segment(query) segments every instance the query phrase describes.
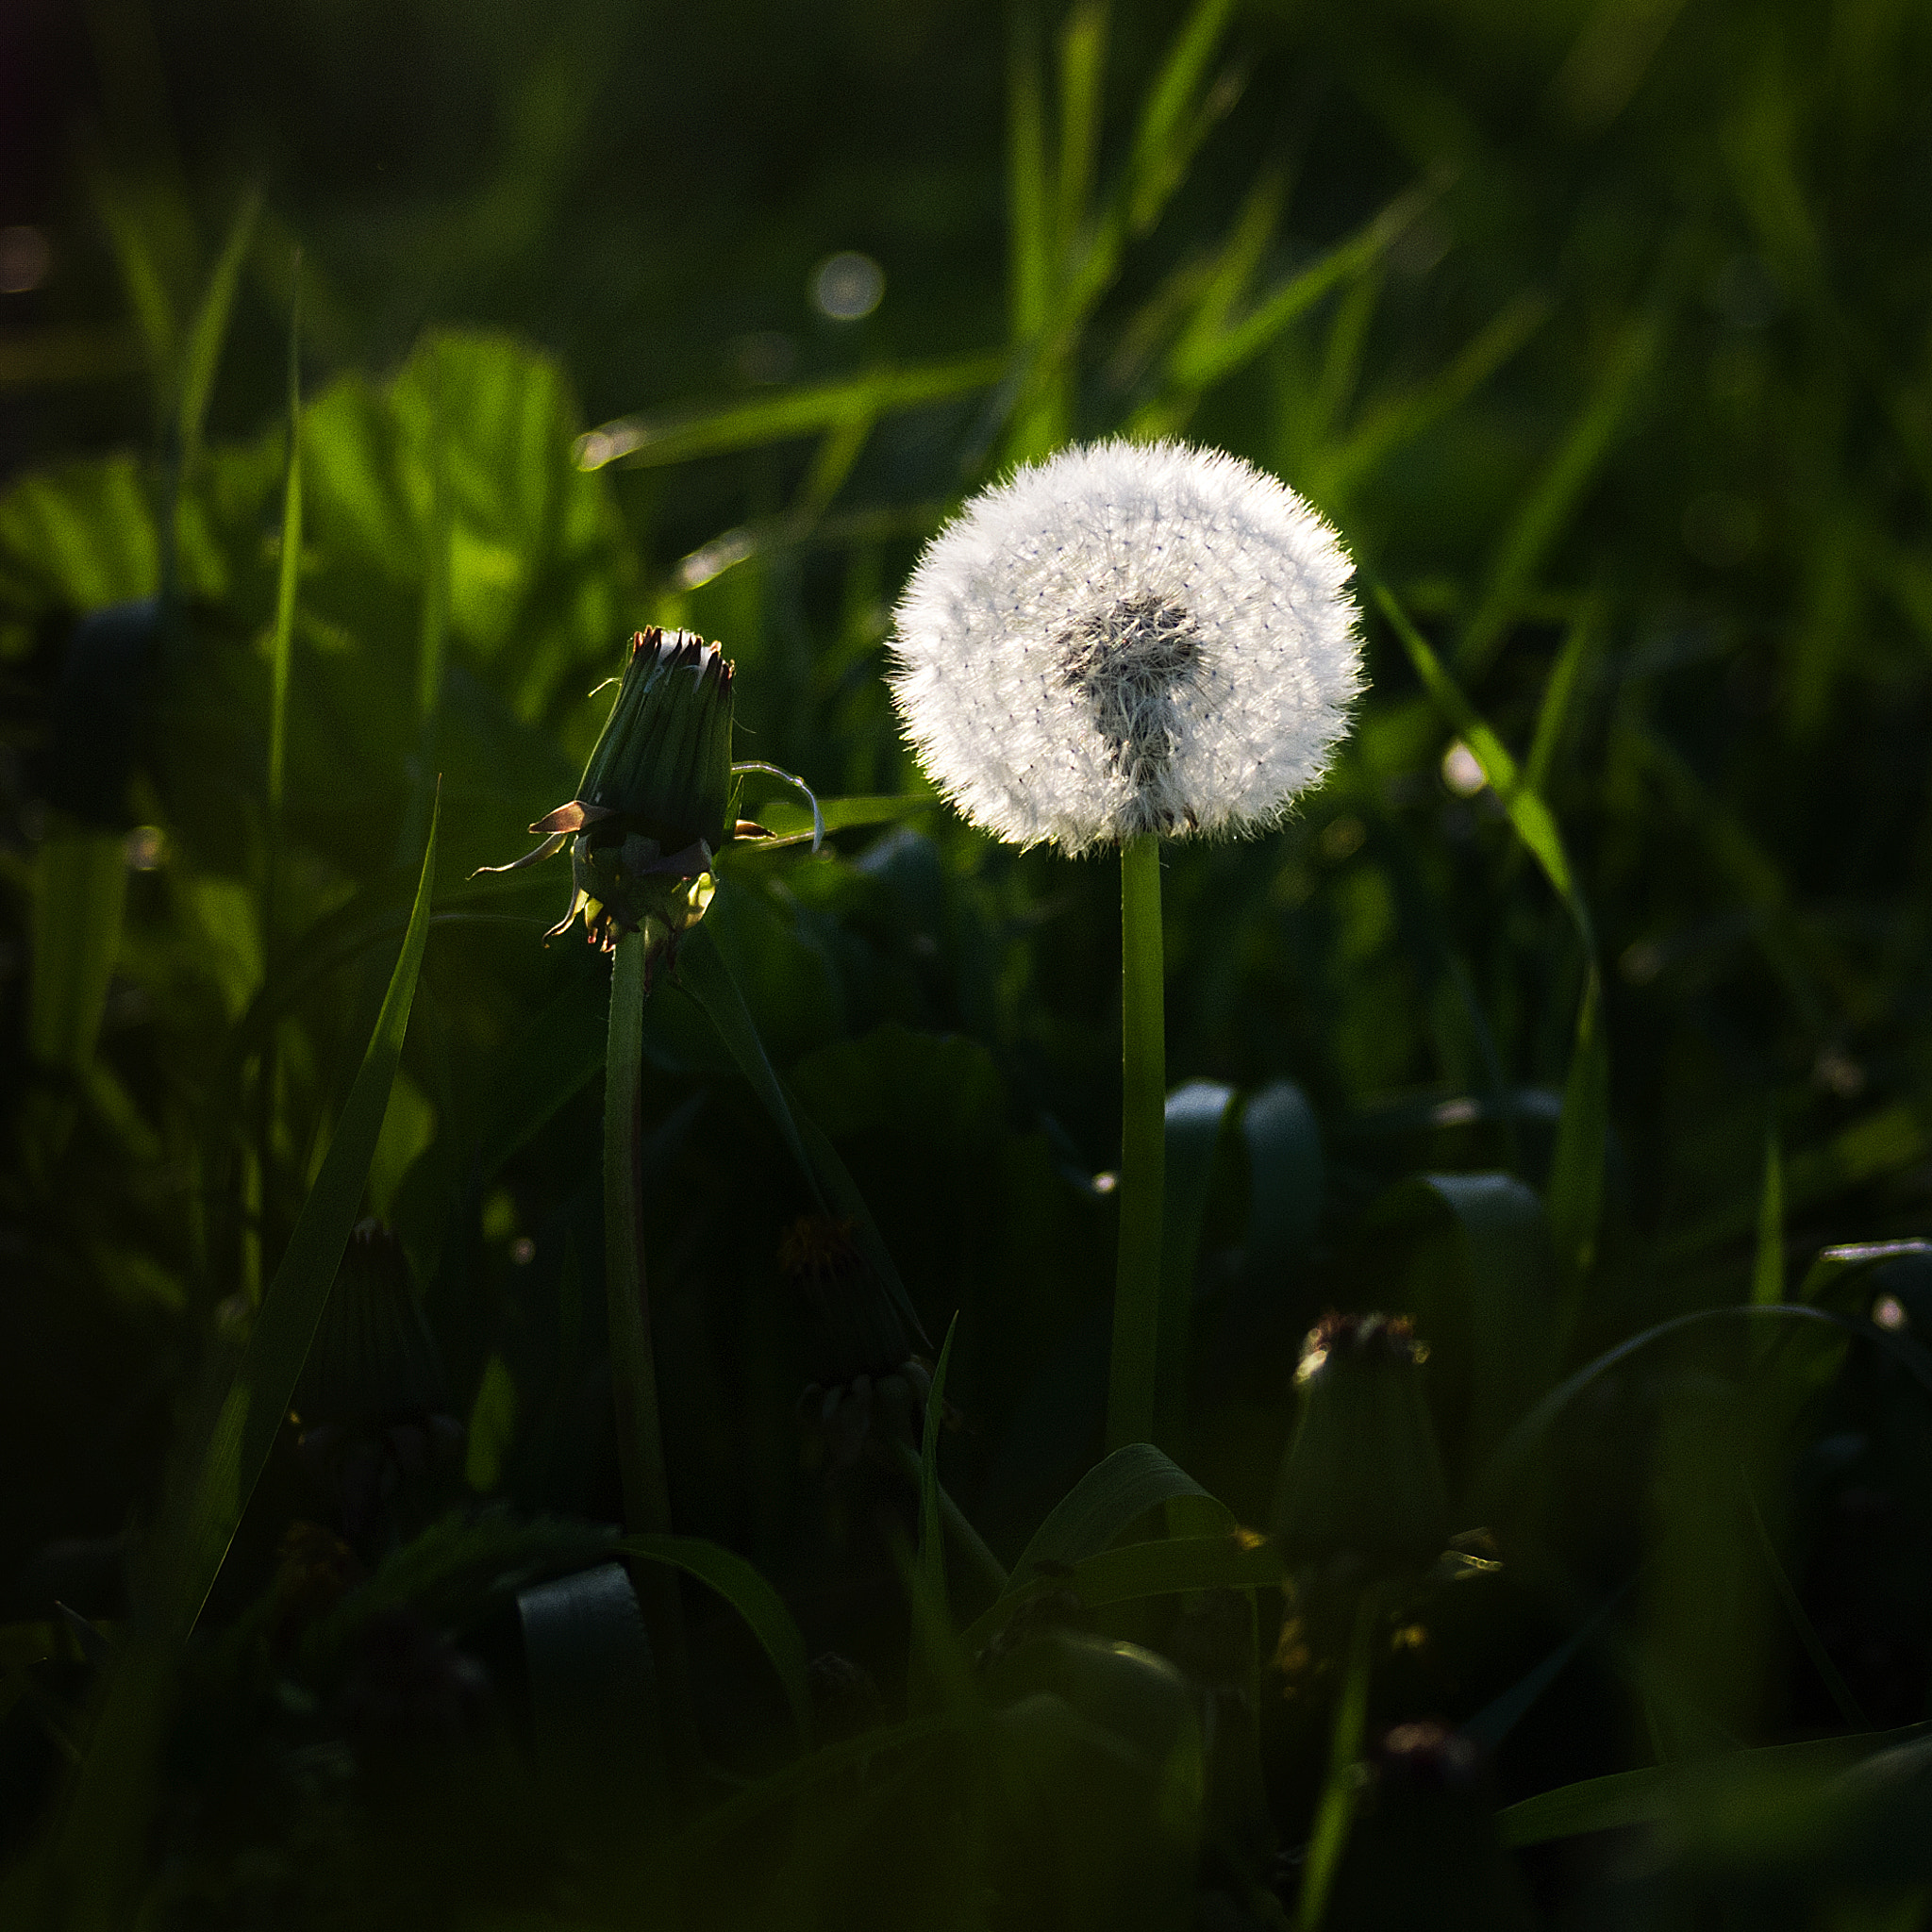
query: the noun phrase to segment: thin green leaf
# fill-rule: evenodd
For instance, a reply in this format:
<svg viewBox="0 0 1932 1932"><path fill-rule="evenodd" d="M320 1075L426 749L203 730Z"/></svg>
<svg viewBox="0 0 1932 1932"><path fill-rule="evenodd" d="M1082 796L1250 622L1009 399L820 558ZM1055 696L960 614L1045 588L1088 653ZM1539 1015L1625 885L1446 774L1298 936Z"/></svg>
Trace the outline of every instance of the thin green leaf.
<svg viewBox="0 0 1932 1932"><path fill-rule="evenodd" d="M1318 1803L1304 1866L1297 1923L1300 1932L1315 1932L1322 1923L1353 1820L1359 1786L1357 1771L1366 1726L1374 1615L1372 1591L1357 1607L1343 1682L1334 1722L1327 1772Z"/></svg>
<svg viewBox="0 0 1932 1932"><path fill-rule="evenodd" d="M897 824L941 806L941 800L930 793L860 795L820 801L824 835ZM813 832L810 808L782 794L758 806L758 820L773 836L768 840L733 841L725 849L727 858L749 858L811 841Z"/></svg>
<svg viewBox="0 0 1932 1932"><path fill-rule="evenodd" d="M1690 1793L1728 1787L1741 1788L1767 1774L1830 1776L1881 1752L1932 1735L1932 1725L1917 1724L1895 1730L1764 1747L1733 1753L1716 1761L1686 1766L1652 1766L1582 1781L1520 1801L1497 1812L1498 1830L1506 1847L1521 1848L1589 1833L1659 1823L1674 1815Z"/></svg>
<svg viewBox="0 0 1932 1932"><path fill-rule="evenodd" d="M1055 1507L1029 1541L1010 1574L1017 1585L1045 1566L1069 1567L1103 1551L1138 1518L1176 1497L1211 1498L1207 1491L1155 1446L1141 1441L1119 1448L1090 1472Z"/></svg>
<svg viewBox="0 0 1932 1932"><path fill-rule="evenodd" d="M1039 15L1031 6L1015 8L1008 59L1008 184L1010 331L1016 343L1030 343L1044 330L1050 315L1056 250L1048 189Z"/></svg>
<svg viewBox="0 0 1932 1932"><path fill-rule="evenodd" d="M1062 26L1059 43L1060 90L1058 170L1056 230L1062 250L1074 247L1087 224L1100 137L1108 19L1108 0L1076 0Z"/></svg>
<svg viewBox="0 0 1932 1932"><path fill-rule="evenodd" d="M1506 747L1477 712L1385 585L1375 586L1375 600L1405 647L1432 700L1470 748L1516 830L1571 914L1586 952L1586 977L1548 1190L1551 1224L1558 1254L1574 1281L1587 1272L1593 1258L1601 1208L1604 1161L1608 1131L1609 1072L1593 925L1555 820L1540 795L1524 779Z"/></svg>
<svg viewBox="0 0 1932 1932"><path fill-rule="evenodd" d="M219 364L227 337L240 275L261 207L259 190L250 192L238 210L198 309L186 344L174 432L183 469L192 468L200 447Z"/></svg>
<svg viewBox="0 0 1932 1932"><path fill-rule="evenodd" d="M1636 1580L1634 1575L1609 1596L1581 1626L1507 1690L1488 1704L1462 1726L1462 1733L1491 1755L1574 1657L1605 1630L1620 1603L1625 1598Z"/></svg>
<svg viewBox="0 0 1932 1932"><path fill-rule="evenodd" d="M1844 1722L1858 1733L1872 1730L1871 1722L1830 1657L1786 1573L1756 1499L1746 1472L1740 1467L1739 1473L1742 1497L1775 1589L1792 1628Z"/></svg>
<svg viewBox="0 0 1932 1932"><path fill-rule="evenodd" d="M1774 1125L1767 1130L1762 1181L1759 1194L1757 1252L1753 1269L1752 1300L1758 1305L1779 1304L1785 1300L1783 1165L1778 1136Z"/></svg>
<svg viewBox="0 0 1932 1932"><path fill-rule="evenodd" d="M1197 0L1169 50L1144 105L1128 167L1127 185L1128 216L1134 230L1143 233L1150 229L1184 175L1208 123L1203 101L1205 79L1231 18L1236 0Z"/></svg>
<svg viewBox="0 0 1932 1932"><path fill-rule="evenodd" d="M805 387L720 408L620 418L589 432L576 444L576 459L581 469L595 470L617 461L634 467L662 466L767 444L940 402L993 385L1007 369L1004 356L983 356L891 370Z"/></svg>
<svg viewBox="0 0 1932 1932"><path fill-rule="evenodd" d="M678 1568L707 1585L736 1609L764 1651L779 1678L804 1749L811 1747L812 1719L806 1642L778 1591L746 1559L702 1538L651 1535L627 1537L617 1545L624 1553Z"/></svg>
<svg viewBox="0 0 1932 1932"><path fill-rule="evenodd" d="M856 1238L879 1280L885 1284L915 1338L924 1338L923 1325L860 1192L828 1140L796 1103L773 1066L710 922L685 935L678 955L679 984L698 1002L786 1141L822 1211L855 1223Z"/></svg>
<svg viewBox="0 0 1932 1932"><path fill-rule="evenodd" d="M1492 659L1514 612L1624 426L1662 344L1663 330L1657 317L1644 317L1631 323L1614 345L1596 385L1558 448L1540 474L1501 542L1482 601L1463 635L1455 658L1464 674L1479 673Z"/></svg>
<svg viewBox="0 0 1932 1932"><path fill-rule="evenodd" d="M272 641L272 690L270 721L268 796L273 838L277 835L284 799L288 702L303 535L301 438L299 260L297 257L295 296L291 299L288 357L288 441L280 533L275 621Z"/></svg>
<svg viewBox="0 0 1932 1932"><path fill-rule="evenodd" d="M89 831L57 831L42 841L36 867L32 969L26 1028L27 1051L40 1062L82 1075L92 1063L120 945L127 871L125 841L118 835Z"/></svg>
<svg viewBox="0 0 1932 1932"><path fill-rule="evenodd" d="M1441 192L1441 182L1421 183L1391 202L1357 232L1324 254L1263 300L1241 322L1210 339L1188 342L1185 357L1177 348L1172 371L1175 381L1198 391L1224 379L1257 356L1284 330L1335 289L1354 280L1378 259Z"/></svg>
<svg viewBox="0 0 1932 1932"><path fill-rule="evenodd" d="M77 1925L116 1924L131 1890L155 1791L155 1761L176 1663L217 1574L286 1413L358 1214L402 1048L426 937L436 854L436 819L432 819L409 924L368 1046L329 1146L225 1393L206 1411L199 1446L177 1467L140 1568L137 1611L127 1642L115 1660L86 1759L79 1772L54 1857L71 1890Z"/></svg>
<svg viewBox="0 0 1932 1932"><path fill-rule="evenodd" d="M1670 1336L1710 1322L1755 1319L1820 1323L1874 1342L1895 1357L1928 1394L1932 1394L1932 1358L1920 1347L1874 1325L1804 1304L1741 1305L1695 1310L1660 1322L1599 1355L1558 1384L1506 1436L1473 1490L1474 1505L1479 1514L1502 1502L1548 1430L1577 1397L1601 1377L1638 1352Z"/></svg>
<svg viewBox="0 0 1932 1932"><path fill-rule="evenodd" d="M920 1529L918 1552L918 1572L922 1589L930 1603L944 1611L949 1605L937 1457L946 1377L958 1319L957 1311L948 1326L924 1406L920 1465Z"/></svg>

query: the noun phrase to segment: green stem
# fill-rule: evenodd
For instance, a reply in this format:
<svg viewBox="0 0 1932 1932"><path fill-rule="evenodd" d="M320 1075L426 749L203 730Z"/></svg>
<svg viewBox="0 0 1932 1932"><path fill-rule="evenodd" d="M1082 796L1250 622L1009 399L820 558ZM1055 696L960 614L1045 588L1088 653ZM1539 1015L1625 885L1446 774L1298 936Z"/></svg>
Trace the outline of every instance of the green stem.
<svg viewBox="0 0 1932 1932"><path fill-rule="evenodd" d="M958 1551L971 1564L996 1601L1005 1594L1009 1581L1006 1571L941 1484L938 1492L939 1506L948 1535ZM873 1434L866 1439L866 1448L874 1460L902 1474L918 1491L922 1478L921 1459L908 1443Z"/></svg>
<svg viewBox="0 0 1932 1932"><path fill-rule="evenodd" d="M1164 1168L1164 989L1158 838L1150 832L1128 840L1122 847L1123 998L1123 1137L1120 1182L1121 1210L1107 1425L1107 1450L1153 1440L1161 1376L1179 1373L1179 1364L1159 1362Z"/></svg>
<svg viewBox="0 0 1932 1932"><path fill-rule="evenodd" d="M641 1102L643 1021L649 955L643 932L622 935L613 960L607 1054L603 1177L609 1344L625 1525L631 1535L670 1535L672 1523L658 1400L641 1229ZM675 1750L688 1756L691 1713L676 1576L660 1565L641 1561L634 1566L634 1579L658 1666L659 1691Z"/></svg>
<svg viewBox="0 0 1932 1932"><path fill-rule="evenodd" d="M1365 1589L1357 1607L1346 1671L1335 1717L1328 1771L1317 1807L1306 1858L1297 1924L1298 1932L1314 1932L1321 1925L1353 1821L1357 1789L1356 1770L1366 1728L1371 1659L1377 1604L1376 1591Z"/></svg>

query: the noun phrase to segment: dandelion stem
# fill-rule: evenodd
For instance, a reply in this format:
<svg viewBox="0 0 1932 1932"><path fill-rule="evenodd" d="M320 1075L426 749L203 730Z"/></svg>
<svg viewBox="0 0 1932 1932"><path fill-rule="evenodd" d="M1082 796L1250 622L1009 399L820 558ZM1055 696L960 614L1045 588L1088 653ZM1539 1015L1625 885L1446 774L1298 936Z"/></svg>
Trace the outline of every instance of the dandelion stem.
<svg viewBox="0 0 1932 1932"><path fill-rule="evenodd" d="M1160 1379L1180 1367L1159 1362L1164 1166L1164 988L1158 836L1146 832L1128 839L1122 846L1123 980L1123 1140L1120 1187L1121 1211L1106 1441L1108 1451L1153 1439Z"/></svg>
<svg viewBox="0 0 1932 1932"><path fill-rule="evenodd" d="M635 1536L670 1534L672 1524L657 1391L641 1228L641 1101L642 1030L648 963L646 937L641 930L620 936L613 961L607 1052L604 1168L607 1295L617 1439L626 1531ZM633 1574L655 1655L668 1733L680 1756L689 1755L691 1711L680 1606L675 1574L653 1562L639 1561Z"/></svg>

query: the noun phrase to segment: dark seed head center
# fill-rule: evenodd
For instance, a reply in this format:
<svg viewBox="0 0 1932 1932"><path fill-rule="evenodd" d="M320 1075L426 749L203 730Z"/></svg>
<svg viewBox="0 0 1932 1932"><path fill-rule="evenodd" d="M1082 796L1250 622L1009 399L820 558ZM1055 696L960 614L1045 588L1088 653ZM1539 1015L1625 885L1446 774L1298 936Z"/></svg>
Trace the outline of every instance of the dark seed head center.
<svg viewBox="0 0 1932 1932"><path fill-rule="evenodd" d="M1112 764L1140 791L1155 781L1172 759L1177 743L1179 720L1175 701L1198 675L1201 653L1200 628L1185 606L1149 591L1120 599L1081 617L1055 641L1064 681L1086 698Z"/></svg>

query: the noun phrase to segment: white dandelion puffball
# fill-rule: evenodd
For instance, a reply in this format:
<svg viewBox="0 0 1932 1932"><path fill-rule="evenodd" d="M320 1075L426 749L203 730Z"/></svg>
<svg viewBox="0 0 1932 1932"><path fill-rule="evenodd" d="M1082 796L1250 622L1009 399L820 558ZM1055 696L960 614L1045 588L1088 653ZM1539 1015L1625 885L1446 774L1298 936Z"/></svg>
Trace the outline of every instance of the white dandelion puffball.
<svg viewBox="0 0 1932 1932"><path fill-rule="evenodd" d="M1050 841L1074 853L1150 831L1171 837L1241 833L1271 825L1323 773L1362 684L1350 561L1322 517L1282 483L1223 452L1118 441L1066 450L975 497L925 550L895 611L891 688L909 740L931 780L969 820L1022 846Z"/></svg>

